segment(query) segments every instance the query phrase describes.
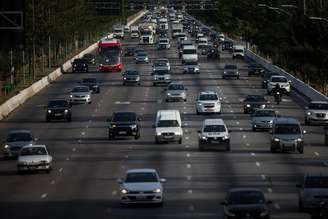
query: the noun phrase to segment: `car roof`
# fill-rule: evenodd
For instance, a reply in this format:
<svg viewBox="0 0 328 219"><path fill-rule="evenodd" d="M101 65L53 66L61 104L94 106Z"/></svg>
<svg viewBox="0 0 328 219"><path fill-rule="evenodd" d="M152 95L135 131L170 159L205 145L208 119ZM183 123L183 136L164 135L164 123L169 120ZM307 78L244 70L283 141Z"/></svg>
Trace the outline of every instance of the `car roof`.
<svg viewBox="0 0 328 219"><path fill-rule="evenodd" d="M21 148L36 148L41 147L46 149L46 145L27 145Z"/></svg>
<svg viewBox="0 0 328 219"><path fill-rule="evenodd" d="M154 62L158 62L162 61L169 62L169 59L165 58L158 58L154 60Z"/></svg>
<svg viewBox="0 0 328 219"><path fill-rule="evenodd" d="M80 88L81 87L86 88L90 89L89 88L88 86L74 86L73 90L75 88Z"/></svg>
<svg viewBox="0 0 328 219"><path fill-rule="evenodd" d="M131 169L127 170L127 174L130 173L145 173L143 172L152 173L156 173L158 172L154 169L149 169L151 168L147 169L146 168L142 169Z"/></svg>
<svg viewBox="0 0 328 219"><path fill-rule="evenodd" d="M254 188L233 188L229 190L229 193L233 192L237 192L250 191L254 191L263 193L260 189Z"/></svg>
<svg viewBox="0 0 328 219"><path fill-rule="evenodd" d="M182 48L185 49L195 49L197 48L193 45L186 45Z"/></svg>
<svg viewBox="0 0 328 219"><path fill-rule="evenodd" d="M8 134L22 133L27 133L31 134L31 131L29 130L13 130L8 132L10 133Z"/></svg>
<svg viewBox="0 0 328 219"><path fill-rule="evenodd" d="M275 121L276 125L277 123L284 124L300 124L300 123L297 119L290 117L278 117L280 118L276 118Z"/></svg>
<svg viewBox="0 0 328 219"><path fill-rule="evenodd" d="M328 104L328 101L311 101L310 104Z"/></svg>
<svg viewBox="0 0 328 219"><path fill-rule="evenodd" d="M225 125L224 121L221 119L205 119L203 122L204 125Z"/></svg>
<svg viewBox="0 0 328 219"><path fill-rule="evenodd" d="M217 94L217 92L213 91L202 91L198 94L200 95L213 94Z"/></svg>
<svg viewBox="0 0 328 219"><path fill-rule="evenodd" d="M279 75L272 75L271 78L287 78L285 76Z"/></svg>

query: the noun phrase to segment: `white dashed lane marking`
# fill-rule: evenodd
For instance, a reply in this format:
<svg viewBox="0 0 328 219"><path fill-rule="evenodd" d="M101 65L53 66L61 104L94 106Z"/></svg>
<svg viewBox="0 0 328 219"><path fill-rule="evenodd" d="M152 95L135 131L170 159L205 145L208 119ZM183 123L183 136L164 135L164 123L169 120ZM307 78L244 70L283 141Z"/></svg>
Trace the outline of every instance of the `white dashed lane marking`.
<svg viewBox="0 0 328 219"><path fill-rule="evenodd" d="M190 169L191 168L191 164L187 164L187 168Z"/></svg>
<svg viewBox="0 0 328 219"><path fill-rule="evenodd" d="M256 166L259 167L260 167L260 162L256 162Z"/></svg>
<svg viewBox="0 0 328 219"><path fill-rule="evenodd" d="M280 209L280 205L277 203L275 203L274 206L276 209Z"/></svg>
<svg viewBox="0 0 328 219"><path fill-rule="evenodd" d="M313 153L317 156L321 155L317 152L315 152Z"/></svg>
<svg viewBox="0 0 328 219"><path fill-rule="evenodd" d="M61 168L60 167L59 172L62 172L63 170L63 168Z"/></svg>
<svg viewBox="0 0 328 219"><path fill-rule="evenodd" d="M41 197L42 199L46 198L48 194L46 193L42 194Z"/></svg>

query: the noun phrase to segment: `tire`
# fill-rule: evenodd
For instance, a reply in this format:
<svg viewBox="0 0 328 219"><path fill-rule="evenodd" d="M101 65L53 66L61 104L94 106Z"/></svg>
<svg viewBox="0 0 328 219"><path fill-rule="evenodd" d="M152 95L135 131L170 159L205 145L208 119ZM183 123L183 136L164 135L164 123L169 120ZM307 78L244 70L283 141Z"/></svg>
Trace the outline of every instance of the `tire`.
<svg viewBox="0 0 328 219"><path fill-rule="evenodd" d="M254 127L252 127L252 131L255 132L258 130Z"/></svg>
<svg viewBox="0 0 328 219"><path fill-rule="evenodd" d="M270 149L271 153L276 153L276 149L275 149L271 147Z"/></svg>
<svg viewBox="0 0 328 219"><path fill-rule="evenodd" d="M155 142L156 144L160 144L159 140L155 137Z"/></svg>
<svg viewBox="0 0 328 219"><path fill-rule="evenodd" d="M231 151L231 148L229 143L226 147L226 151Z"/></svg>
<svg viewBox="0 0 328 219"><path fill-rule="evenodd" d="M136 140L140 138L140 133L138 132L134 137L135 141Z"/></svg>
<svg viewBox="0 0 328 219"><path fill-rule="evenodd" d="M200 113L197 109L196 111L196 115L200 115Z"/></svg>
<svg viewBox="0 0 328 219"><path fill-rule="evenodd" d="M113 140L114 138L114 136L109 134L108 136L108 140Z"/></svg>
<svg viewBox="0 0 328 219"><path fill-rule="evenodd" d="M180 138L178 143L181 144L182 144L182 138Z"/></svg>
<svg viewBox="0 0 328 219"><path fill-rule="evenodd" d="M307 119L305 119L305 125L310 125L310 121Z"/></svg>
<svg viewBox="0 0 328 219"><path fill-rule="evenodd" d="M302 154L304 153L304 147L303 146L299 148L298 151L301 155Z"/></svg>

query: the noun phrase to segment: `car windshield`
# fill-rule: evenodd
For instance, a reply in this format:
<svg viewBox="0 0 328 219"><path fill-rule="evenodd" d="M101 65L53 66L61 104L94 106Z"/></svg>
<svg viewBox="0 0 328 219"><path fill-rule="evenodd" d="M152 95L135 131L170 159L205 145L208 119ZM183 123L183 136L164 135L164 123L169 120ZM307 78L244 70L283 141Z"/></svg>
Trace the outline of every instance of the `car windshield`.
<svg viewBox="0 0 328 219"><path fill-rule="evenodd" d="M184 86L179 84L173 84L168 86L168 90L184 90Z"/></svg>
<svg viewBox="0 0 328 219"><path fill-rule="evenodd" d="M123 29L115 29L114 32L117 33L122 33L123 31Z"/></svg>
<svg viewBox="0 0 328 219"><path fill-rule="evenodd" d="M9 134L8 139L7 137L7 142L12 142L27 141L32 141L32 137L30 133L18 132L17 133L13 133Z"/></svg>
<svg viewBox="0 0 328 219"><path fill-rule="evenodd" d="M167 42L168 44L168 40L161 40L158 42L166 44Z"/></svg>
<svg viewBox="0 0 328 219"><path fill-rule="evenodd" d="M142 57L146 57L147 55L147 54L143 52L139 52L138 51L137 56Z"/></svg>
<svg viewBox="0 0 328 219"><path fill-rule="evenodd" d="M283 83L287 82L287 79L284 77L272 77L271 80L271 82L283 82Z"/></svg>
<svg viewBox="0 0 328 219"><path fill-rule="evenodd" d="M271 76L275 75L279 75L280 74L270 72L266 72L268 73L264 74L264 79L267 80L271 78Z"/></svg>
<svg viewBox="0 0 328 219"><path fill-rule="evenodd" d="M229 70L233 70L237 69L237 66L235 65L227 65L223 68Z"/></svg>
<svg viewBox="0 0 328 219"><path fill-rule="evenodd" d="M125 178L125 183L137 183L154 182L158 182L158 178L156 174L157 173L149 172L140 172L136 173L128 173L126 179Z"/></svg>
<svg viewBox="0 0 328 219"><path fill-rule="evenodd" d="M48 103L48 107L51 108L63 107L67 107L69 105L67 101L65 100L56 100L52 101L49 101Z"/></svg>
<svg viewBox="0 0 328 219"><path fill-rule="evenodd" d="M275 133L278 134L299 134L301 133L300 126L296 124L279 124L275 126Z"/></svg>
<svg viewBox="0 0 328 219"><path fill-rule="evenodd" d="M95 58L95 55L91 54L86 54L82 57L86 59L91 59Z"/></svg>
<svg viewBox="0 0 328 219"><path fill-rule="evenodd" d="M258 110L254 112L253 116L256 117L275 117L275 112L271 110Z"/></svg>
<svg viewBox="0 0 328 219"><path fill-rule="evenodd" d="M126 71L126 73L124 74L129 75L139 75L139 72L137 71Z"/></svg>
<svg viewBox="0 0 328 219"><path fill-rule="evenodd" d="M183 54L197 54L197 51L194 49L184 49L183 52Z"/></svg>
<svg viewBox="0 0 328 219"><path fill-rule="evenodd" d="M241 49L235 49L234 52L239 53L243 53L245 51Z"/></svg>
<svg viewBox="0 0 328 219"><path fill-rule="evenodd" d="M82 80L82 83L97 83L97 82L96 78L86 78Z"/></svg>
<svg viewBox="0 0 328 219"><path fill-rule="evenodd" d="M134 113L114 113L112 120L112 122L131 122L136 121L136 114Z"/></svg>
<svg viewBox="0 0 328 219"><path fill-rule="evenodd" d="M313 177L308 177L306 178L304 187L307 188L328 188L328 177L324 176L311 176Z"/></svg>
<svg viewBox="0 0 328 219"><path fill-rule="evenodd" d="M228 202L228 204L235 205L241 205L258 204L264 204L265 200L264 196L261 192L257 191L238 191L236 192L231 192L227 200Z"/></svg>
<svg viewBox="0 0 328 219"><path fill-rule="evenodd" d="M163 60L156 60L154 63L155 66L167 66L168 62L169 61Z"/></svg>
<svg viewBox="0 0 328 219"><path fill-rule="evenodd" d="M216 94L202 94L201 96L200 94L199 100L203 101L212 100L218 100L218 98Z"/></svg>
<svg viewBox="0 0 328 219"><path fill-rule="evenodd" d="M73 88L72 92L89 92L89 88L87 87L77 87Z"/></svg>
<svg viewBox="0 0 328 219"><path fill-rule="evenodd" d="M196 61L189 60L185 62L185 64L186 66L191 65L198 65L198 62Z"/></svg>
<svg viewBox="0 0 328 219"><path fill-rule="evenodd" d="M163 70L155 70L154 73L156 75L164 75L169 74L169 71L167 70L161 69Z"/></svg>
<svg viewBox="0 0 328 219"><path fill-rule="evenodd" d="M322 110L328 110L328 103L313 103L309 104L309 109Z"/></svg>
<svg viewBox="0 0 328 219"><path fill-rule="evenodd" d="M160 120L157 125L157 127L179 127L179 124L177 120Z"/></svg>
<svg viewBox="0 0 328 219"><path fill-rule="evenodd" d="M246 97L245 102L265 102L265 100L264 96L260 95L250 95Z"/></svg>
<svg viewBox="0 0 328 219"><path fill-rule="evenodd" d="M81 64L79 63L83 64L86 63L86 60L84 59L75 59L73 62L73 64Z"/></svg>
<svg viewBox="0 0 328 219"><path fill-rule="evenodd" d="M47 152L45 148L43 147L29 147L27 148L23 148L20 155L22 156L37 155L47 155Z"/></svg>
<svg viewBox="0 0 328 219"><path fill-rule="evenodd" d="M203 131L206 132L225 132L226 130L225 126L223 125L207 125L205 126Z"/></svg>

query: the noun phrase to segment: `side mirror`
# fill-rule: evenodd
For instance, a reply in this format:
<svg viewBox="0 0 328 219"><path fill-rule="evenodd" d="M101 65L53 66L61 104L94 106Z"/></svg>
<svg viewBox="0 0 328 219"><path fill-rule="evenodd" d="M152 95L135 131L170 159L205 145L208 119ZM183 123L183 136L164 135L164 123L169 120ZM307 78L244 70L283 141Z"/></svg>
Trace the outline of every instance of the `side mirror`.
<svg viewBox="0 0 328 219"><path fill-rule="evenodd" d="M160 180L161 183L165 183L166 181L166 179L162 178Z"/></svg>
<svg viewBox="0 0 328 219"><path fill-rule="evenodd" d="M124 183L123 182L123 180L124 179L121 178L117 179L117 183L120 184Z"/></svg>
<svg viewBox="0 0 328 219"><path fill-rule="evenodd" d="M223 201L222 200L221 205L226 206L228 204L227 201Z"/></svg>

